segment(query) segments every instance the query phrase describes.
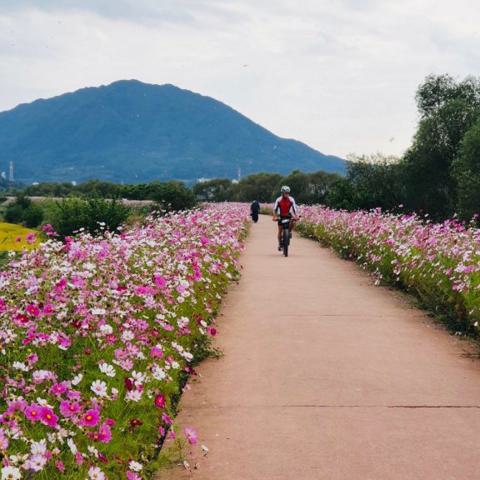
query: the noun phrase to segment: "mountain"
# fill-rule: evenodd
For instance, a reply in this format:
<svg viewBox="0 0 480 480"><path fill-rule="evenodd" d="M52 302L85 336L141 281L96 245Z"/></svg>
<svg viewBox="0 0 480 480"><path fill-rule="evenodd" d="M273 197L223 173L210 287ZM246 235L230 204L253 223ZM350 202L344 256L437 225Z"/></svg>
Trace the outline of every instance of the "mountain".
<svg viewBox="0 0 480 480"><path fill-rule="evenodd" d="M152 85L133 80L121 80L106 86L87 88L48 99L40 99L0 113L0 170L7 170L9 160L14 162L16 180L27 182L40 181L81 181L94 178L119 182L133 183L143 181L174 179L191 181L200 177L237 177L239 167L243 175L262 171L288 173L293 170L344 172L344 161L338 157L325 155L298 141L280 138L219 101L172 85Z"/></svg>

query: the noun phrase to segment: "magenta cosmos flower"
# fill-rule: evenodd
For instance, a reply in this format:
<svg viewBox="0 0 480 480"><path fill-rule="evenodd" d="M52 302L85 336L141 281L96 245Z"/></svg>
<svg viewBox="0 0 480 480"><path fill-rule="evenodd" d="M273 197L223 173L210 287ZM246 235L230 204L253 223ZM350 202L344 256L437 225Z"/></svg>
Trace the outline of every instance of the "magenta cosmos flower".
<svg viewBox="0 0 480 480"><path fill-rule="evenodd" d="M81 410L81 406L78 402L62 401L60 404L60 412L64 417L68 418L78 414Z"/></svg>
<svg viewBox="0 0 480 480"><path fill-rule="evenodd" d="M40 421L44 424L53 428L57 426L58 418L58 417L51 408L47 407L41 407L40 412Z"/></svg>
<svg viewBox="0 0 480 480"><path fill-rule="evenodd" d="M41 409L40 405L36 404L32 404L26 407L24 412L27 419L31 421L35 422L40 420L40 413Z"/></svg>
<svg viewBox="0 0 480 480"><path fill-rule="evenodd" d="M86 427L95 427L99 422L100 418L100 414L98 410L96 409L89 409L81 416L80 421L80 425Z"/></svg>

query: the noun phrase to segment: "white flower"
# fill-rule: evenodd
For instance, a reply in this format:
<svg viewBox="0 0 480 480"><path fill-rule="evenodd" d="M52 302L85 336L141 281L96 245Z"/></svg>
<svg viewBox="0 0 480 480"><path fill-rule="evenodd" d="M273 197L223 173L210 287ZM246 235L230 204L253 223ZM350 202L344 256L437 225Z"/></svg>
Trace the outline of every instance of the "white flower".
<svg viewBox="0 0 480 480"><path fill-rule="evenodd" d="M25 372L29 370L28 369L24 362L15 361L12 366L13 366L14 369L20 370Z"/></svg>
<svg viewBox="0 0 480 480"><path fill-rule="evenodd" d="M91 466L88 472L89 478L91 480L105 480L105 475L101 470L99 467L95 467Z"/></svg>
<svg viewBox="0 0 480 480"><path fill-rule="evenodd" d="M188 325L190 321L187 317L183 316L177 320L177 325L178 323L179 328L183 328L187 326Z"/></svg>
<svg viewBox="0 0 480 480"><path fill-rule="evenodd" d="M126 342L130 341L134 339L134 335L132 331L130 330L125 330L122 334L122 339L125 343Z"/></svg>
<svg viewBox="0 0 480 480"><path fill-rule="evenodd" d="M133 371L132 374L131 374L137 385L141 385L145 382L146 376L145 374L141 373L142 372Z"/></svg>
<svg viewBox="0 0 480 480"><path fill-rule="evenodd" d="M97 449L93 446L89 445L87 448L90 454L94 455L97 459L99 455L99 454Z"/></svg>
<svg viewBox="0 0 480 480"><path fill-rule="evenodd" d="M21 479L21 473L19 469L15 467L9 466L7 466L2 468L1 473L1 480L17 480Z"/></svg>
<svg viewBox="0 0 480 480"><path fill-rule="evenodd" d="M113 333L113 329L111 325L105 324L100 327L100 330L103 334L108 335L112 334Z"/></svg>
<svg viewBox="0 0 480 480"><path fill-rule="evenodd" d="M79 384L82 380L83 378L83 374L79 373L73 379L71 383L75 386Z"/></svg>
<svg viewBox="0 0 480 480"><path fill-rule="evenodd" d="M45 454L47 450L47 446L45 438L40 441L38 442L32 442L30 449L31 453L35 455L36 454L43 455Z"/></svg>
<svg viewBox="0 0 480 480"><path fill-rule="evenodd" d="M113 366L107 363L103 363L99 365L99 367L100 371L106 375L113 378L116 374L116 372Z"/></svg>
<svg viewBox="0 0 480 480"><path fill-rule="evenodd" d="M77 447L75 443L72 438L68 438L67 440L67 444L72 454L75 455L78 451Z"/></svg>
<svg viewBox="0 0 480 480"><path fill-rule="evenodd" d="M107 387L106 383L100 380L97 380L92 383L91 387L91 391L100 397L106 397L107 395Z"/></svg>
<svg viewBox="0 0 480 480"><path fill-rule="evenodd" d="M34 454L27 462L27 468L36 472L43 470L47 462L47 458L45 456L38 454Z"/></svg>
<svg viewBox="0 0 480 480"><path fill-rule="evenodd" d="M102 308L92 308L91 311L92 315L104 315L106 314L106 310Z"/></svg>
<svg viewBox="0 0 480 480"><path fill-rule="evenodd" d="M155 379L160 381L166 378L166 372L160 367L156 364L155 364L152 370L152 374Z"/></svg>
<svg viewBox="0 0 480 480"><path fill-rule="evenodd" d="M132 401L137 402L141 400L142 396L142 392L138 390L133 390L126 393L125 399L128 401Z"/></svg>
<svg viewBox="0 0 480 480"><path fill-rule="evenodd" d="M143 468L142 464L141 464L138 462L134 461L130 461L129 465L129 469L136 472L140 472Z"/></svg>

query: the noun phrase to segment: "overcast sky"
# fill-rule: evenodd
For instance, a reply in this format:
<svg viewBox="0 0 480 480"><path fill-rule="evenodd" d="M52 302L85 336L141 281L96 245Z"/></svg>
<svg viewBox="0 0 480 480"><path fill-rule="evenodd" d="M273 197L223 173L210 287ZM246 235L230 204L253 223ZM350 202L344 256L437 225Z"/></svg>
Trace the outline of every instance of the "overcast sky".
<svg viewBox="0 0 480 480"><path fill-rule="evenodd" d="M0 111L40 97L45 98L83 87L110 83L119 79L134 78L151 83L170 83L219 99L281 136L299 139L326 153L341 155L380 152L398 155L409 145L417 120L414 96L416 88L429 73L449 73L459 78L480 73L480 9L476 0L69 0L0 0Z"/></svg>

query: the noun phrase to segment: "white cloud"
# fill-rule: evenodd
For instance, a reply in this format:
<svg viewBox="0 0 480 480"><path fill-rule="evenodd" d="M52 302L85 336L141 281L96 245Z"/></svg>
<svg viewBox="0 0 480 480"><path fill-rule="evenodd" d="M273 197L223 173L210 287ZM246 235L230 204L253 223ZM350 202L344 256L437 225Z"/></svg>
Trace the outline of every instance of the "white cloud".
<svg viewBox="0 0 480 480"><path fill-rule="evenodd" d="M390 153L399 153L408 146L416 123L414 90L427 74L448 72L459 77L479 72L480 58L478 51L480 12L472 0L457 0L454 4L446 0L305 0L298 2L291 0L107 0L101 1L19 0L9 2L0 0L0 109L12 108L17 103L58 94L85 86L102 84L123 78L134 78L153 83L173 83L221 100L278 134L299 139L325 152L342 155L380 150Z"/></svg>

